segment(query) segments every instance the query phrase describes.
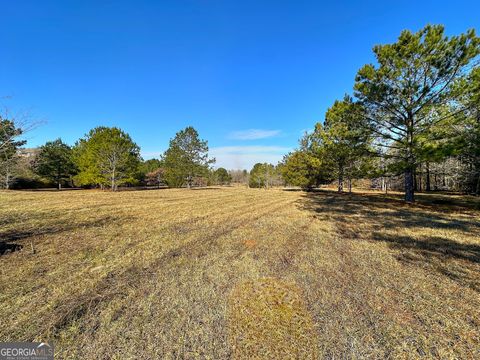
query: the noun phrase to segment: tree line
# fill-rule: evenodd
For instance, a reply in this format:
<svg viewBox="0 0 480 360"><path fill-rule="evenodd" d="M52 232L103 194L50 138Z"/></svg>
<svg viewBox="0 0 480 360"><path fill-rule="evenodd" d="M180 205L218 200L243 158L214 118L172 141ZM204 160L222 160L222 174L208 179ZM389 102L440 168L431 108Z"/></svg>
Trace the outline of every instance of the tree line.
<svg viewBox="0 0 480 360"><path fill-rule="evenodd" d="M431 170L455 164L455 172L460 190L479 195L480 191L480 69L478 59L480 52L480 41L473 29L457 36L447 36L442 25L428 25L418 32L402 31L396 43L376 46L372 49L376 59L376 64L367 64L357 72L353 88L353 96L346 95L342 100L338 100L327 110L324 123L317 123L313 131L304 135L297 149L284 157L281 167L285 182L308 189L336 179L339 192L344 191L345 184L351 188L352 180L362 178L398 179L402 175L406 201L413 202L416 190L425 182L425 190L431 190Z"/></svg>
<svg viewBox="0 0 480 360"><path fill-rule="evenodd" d="M16 126L13 120L0 118L0 173L2 187L8 189L17 178L32 178L36 176L55 184L59 189L64 185L72 186L108 188L114 191L120 186L137 186L137 185L178 187L199 185L228 184L231 180L231 176L225 168L211 169L215 159L208 157L208 142L199 138L198 132L191 126L180 131L170 140L169 147L159 159L143 160L140 155L140 148L127 133L118 128L101 126L93 129L71 147L60 139L49 141L39 148L31 159L22 155L21 147L26 144L24 140L18 140L23 132L21 128Z"/></svg>
<svg viewBox="0 0 480 360"><path fill-rule="evenodd" d="M307 133L300 139L298 148L285 156L278 166L264 163L255 164L251 171L228 171L223 168L212 170L215 159L208 157L208 142L202 139L192 126L179 131L170 141L169 148L157 159L142 161L140 149L127 133L118 128L98 127L92 130L71 147L57 139L40 147L30 166L25 166L26 158L21 156L21 147L26 143L20 139L24 129L7 117L0 117L0 184L7 188L17 179L39 176L54 182L59 188L64 184L115 189L121 186L147 185L152 186L187 187L238 182L261 188L287 184L309 189L335 181L340 192L351 189L354 181L360 179L371 179L372 184L379 184L384 191L393 188L405 191L405 201L413 202L416 190L452 189L480 195L480 40L473 29L457 36L447 36L442 25L428 25L417 32L403 31L395 43L375 46L373 52L377 63L364 65L356 74L352 94L335 101L326 112L324 121L316 124L313 131Z"/></svg>
<svg viewBox="0 0 480 360"><path fill-rule="evenodd" d="M284 184L278 167L265 163L256 163L250 171L244 170L227 170L221 167L216 169L211 168L216 159L208 157L208 142L200 138L196 129L188 127L176 133L175 137L170 140L168 149L158 158L143 160L140 155L140 148L127 133L118 128L100 126L91 130L73 146L69 146L60 139L49 141L31 152L24 152L25 140L19 140L23 133L22 128L15 126L15 121L0 117L0 186L7 189L16 182L18 187L29 188L53 184L60 189L64 186L73 187L92 187L115 190L120 186L187 187L213 185L227 185L233 182L255 188L268 188Z"/></svg>

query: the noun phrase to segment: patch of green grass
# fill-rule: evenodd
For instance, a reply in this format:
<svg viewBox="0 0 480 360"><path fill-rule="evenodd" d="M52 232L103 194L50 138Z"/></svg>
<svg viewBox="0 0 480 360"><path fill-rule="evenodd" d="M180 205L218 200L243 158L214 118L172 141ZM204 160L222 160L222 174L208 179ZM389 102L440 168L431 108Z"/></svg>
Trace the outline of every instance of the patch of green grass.
<svg viewBox="0 0 480 360"><path fill-rule="evenodd" d="M296 359L316 359L318 355L318 345L311 315L305 306L301 290L294 284L290 284L275 278L263 278L238 284L233 290L229 298L229 317L230 341L234 359L260 359L264 358L279 359L291 358Z"/></svg>

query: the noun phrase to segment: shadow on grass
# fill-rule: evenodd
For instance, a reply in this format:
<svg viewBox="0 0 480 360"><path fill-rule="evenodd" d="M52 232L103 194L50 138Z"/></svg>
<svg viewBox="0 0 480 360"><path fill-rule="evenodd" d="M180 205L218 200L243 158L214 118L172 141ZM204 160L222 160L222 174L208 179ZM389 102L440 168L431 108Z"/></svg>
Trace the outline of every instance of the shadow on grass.
<svg viewBox="0 0 480 360"><path fill-rule="evenodd" d="M213 190L220 190L223 188L219 187L193 187L188 190L194 191L198 191Z"/></svg>
<svg viewBox="0 0 480 360"><path fill-rule="evenodd" d="M61 193L75 191L94 191L109 192L113 192L107 188L103 189L97 188L82 188L78 187L76 188L63 188L59 190L58 188L47 188L25 189L14 189L14 191L25 192L38 192ZM116 192L133 191L156 190L170 189L168 186L134 186L130 187L124 186L126 187L118 187Z"/></svg>
<svg viewBox="0 0 480 360"><path fill-rule="evenodd" d="M444 237L432 236L424 237L420 240L415 240L408 236L395 236L377 233L373 233L373 240L386 242L392 245L392 248L401 249L405 249L414 251L426 258L431 257L455 258L476 263L480 263L480 246L473 244L462 244Z"/></svg>
<svg viewBox="0 0 480 360"><path fill-rule="evenodd" d="M307 201L302 202L305 209L319 213L330 212L330 216L336 217L340 221L348 220L348 216L361 216L371 220L375 220L373 225L379 226L383 229L390 228L405 227L409 228L416 227L438 229L459 229L465 231L480 230L480 222L477 215L469 219L452 218L453 213L472 213L472 206L462 206L452 200L455 205L449 207L436 205L434 196L429 194L430 199L419 199L417 204L407 204L399 197L386 197L381 194L363 194L359 193L345 194L339 194L334 191L318 191L305 193L304 197Z"/></svg>
<svg viewBox="0 0 480 360"><path fill-rule="evenodd" d="M73 222L68 223L64 221L57 220L54 223L44 227L39 228L21 229L20 227L11 230L0 232L0 256L15 252L21 250L24 246L23 241L35 238L36 237L44 235L51 235L75 230L81 228L90 228L101 227L118 220L110 216L106 216L91 221Z"/></svg>
<svg viewBox="0 0 480 360"><path fill-rule="evenodd" d="M457 238L463 236L471 240L477 232L480 237L480 215L471 209L477 205L470 203L466 206L462 206L461 199L444 199L449 195L440 195L441 205L437 205L438 197L430 194L424 198L420 197L419 203L413 205L404 203L401 199L394 197L385 198L382 194L340 194L330 191L305 192L303 199L298 203L299 207L315 213L318 217L334 221L337 233L343 240L384 242L394 251L396 259L406 264L427 267L438 272L463 285L480 291L480 243L462 243L448 237L446 230L454 230ZM454 204L449 207L445 205L449 201ZM460 212L465 216L454 216ZM405 229L411 230L405 235Z"/></svg>
<svg viewBox="0 0 480 360"><path fill-rule="evenodd" d="M4 241L0 241L0 256L17 251L21 250L23 247L23 245L12 243L8 243Z"/></svg>
<svg viewBox="0 0 480 360"><path fill-rule="evenodd" d="M14 191L23 192L58 192L56 193L63 192L68 192L72 191L85 190L82 188L70 188L64 187L66 188L57 189L59 188L43 188L17 189L13 189Z"/></svg>

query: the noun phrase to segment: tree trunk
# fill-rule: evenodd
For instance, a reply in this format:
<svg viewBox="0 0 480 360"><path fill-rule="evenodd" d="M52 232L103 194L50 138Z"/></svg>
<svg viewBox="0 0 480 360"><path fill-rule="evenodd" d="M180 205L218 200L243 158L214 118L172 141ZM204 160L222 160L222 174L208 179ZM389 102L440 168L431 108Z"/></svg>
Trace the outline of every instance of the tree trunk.
<svg viewBox="0 0 480 360"><path fill-rule="evenodd" d="M349 193L352 193L352 182L351 178L348 178L348 181Z"/></svg>
<svg viewBox="0 0 480 360"><path fill-rule="evenodd" d="M408 202L414 202L414 174L412 168L408 168L405 172L405 201Z"/></svg>
<svg viewBox="0 0 480 360"><path fill-rule="evenodd" d="M415 174L417 175L418 179L417 178L418 183L417 184L417 188L414 190L421 192L423 188L423 165L421 162L418 167L419 169L418 173L417 171L417 168L415 168Z"/></svg>
<svg viewBox="0 0 480 360"><path fill-rule="evenodd" d="M477 183L475 195L478 195L476 196L480 195L480 173L477 178Z"/></svg>
<svg viewBox="0 0 480 360"><path fill-rule="evenodd" d="M116 171L115 167L114 167L111 174L111 191L116 191L116 184L115 179Z"/></svg>
<svg viewBox="0 0 480 360"><path fill-rule="evenodd" d="M426 185L425 189L427 192L431 191L430 176L429 162L426 162Z"/></svg>
<svg viewBox="0 0 480 360"><path fill-rule="evenodd" d="M407 144L407 167L405 171L405 202L414 202L414 194L417 186L416 179L416 164L414 152L414 127L414 123L413 114L409 111L408 115L407 124L407 132L406 136Z"/></svg>
<svg viewBox="0 0 480 360"><path fill-rule="evenodd" d="M10 189L11 176L10 167L10 163L9 165L8 160L7 158L5 165L5 189L8 190Z"/></svg>
<svg viewBox="0 0 480 360"><path fill-rule="evenodd" d="M338 192L341 193L343 192L343 168L341 165L339 168L338 185Z"/></svg>
<svg viewBox="0 0 480 360"><path fill-rule="evenodd" d="M58 190L61 190L61 181L58 181L57 186L58 184Z"/></svg>
<svg viewBox="0 0 480 360"><path fill-rule="evenodd" d="M416 191L418 190L418 187L417 174L415 169L412 170L413 184L413 190Z"/></svg>

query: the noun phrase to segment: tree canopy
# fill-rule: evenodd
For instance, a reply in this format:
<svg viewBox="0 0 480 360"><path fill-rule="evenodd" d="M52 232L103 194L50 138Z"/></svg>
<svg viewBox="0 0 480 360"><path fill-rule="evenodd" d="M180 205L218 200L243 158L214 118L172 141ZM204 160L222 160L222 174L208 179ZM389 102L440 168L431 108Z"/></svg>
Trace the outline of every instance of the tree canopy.
<svg viewBox="0 0 480 360"><path fill-rule="evenodd" d="M58 139L47 143L41 147L35 162L35 169L37 174L47 178L56 183L59 189L61 188L62 181L69 180L76 172L76 168L73 159L72 149L67 144L63 143L61 139Z"/></svg>
<svg viewBox="0 0 480 360"><path fill-rule="evenodd" d="M230 184L231 180L232 182L232 177L225 168L220 167L214 171L214 175L215 179L218 184L223 185Z"/></svg>
<svg viewBox="0 0 480 360"><path fill-rule="evenodd" d="M456 90L459 92L458 103L454 109L459 107L462 111L455 114L458 121L455 123L454 130L448 134L456 140L455 147L458 150L458 155L462 162L467 165L462 169L462 181L464 189L469 192L478 195L480 194L480 67L475 67L468 76L460 80L456 85Z"/></svg>
<svg viewBox="0 0 480 360"><path fill-rule="evenodd" d="M363 106L359 103L355 103L351 97L347 96L341 101L336 100L332 107L328 109L325 118L323 129L320 133L322 140L322 145L319 149L320 157L327 163L332 175L338 179L338 191L342 193L346 177L349 181L349 186L351 190L351 178L365 176L370 152L371 132L365 124L365 112Z"/></svg>
<svg viewBox="0 0 480 360"><path fill-rule="evenodd" d="M198 132L194 128L190 126L178 132L170 141L169 147L163 155L161 160L165 171L165 180L170 187L181 187L185 185L191 187L197 177L207 177L210 167L216 160L208 157L208 145L207 141L200 139Z"/></svg>
<svg viewBox="0 0 480 360"><path fill-rule="evenodd" d="M127 133L116 127L111 128L107 127L98 127L91 130L84 138L79 140L76 145L74 151L74 155L75 163L79 171L75 179L79 185L92 185L109 186L112 191L115 191L119 185L135 182L140 160L140 150Z"/></svg>
<svg viewBox="0 0 480 360"><path fill-rule="evenodd" d="M355 80L355 95L365 108L370 129L378 136L378 146L395 149L389 156L396 159L403 169L405 176L405 200L414 202L414 173L422 143L419 139L428 135L433 125L443 120L435 114L434 107L444 104L452 99L452 85L464 72L472 60L480 53L479 40L472 29L458 36L449 37L445 35L443 25L428 25L416 33L406 30L402 32L396 43L375 46L373 50L377 61L377 65L367 64L359 70Z"/></svg>
<svg viewBox="0 0 480 360"><path fill-rule="evenodd" d="M256 188L268 188L272 186L278 174L276 167L274 165L266 163L256 163L250 172L249 183L249 187Z"/></svg>

